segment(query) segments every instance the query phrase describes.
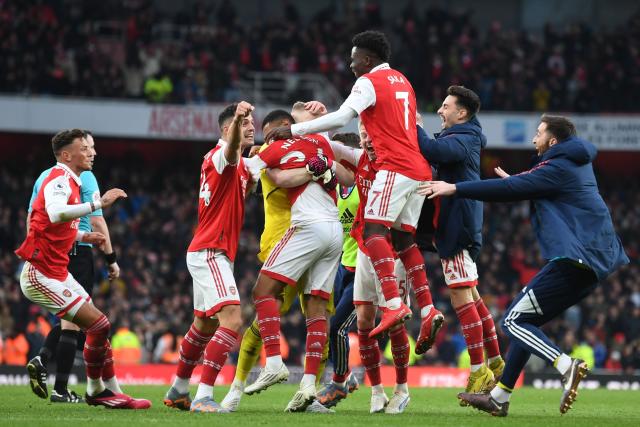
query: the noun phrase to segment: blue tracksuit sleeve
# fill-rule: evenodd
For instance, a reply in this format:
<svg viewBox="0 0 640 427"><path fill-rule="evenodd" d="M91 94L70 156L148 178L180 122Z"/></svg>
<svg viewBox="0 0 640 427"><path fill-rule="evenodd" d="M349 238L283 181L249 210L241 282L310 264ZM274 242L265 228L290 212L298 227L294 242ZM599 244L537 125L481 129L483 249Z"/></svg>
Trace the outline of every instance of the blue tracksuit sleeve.
<svg viewBox="0 0 640 427"><path fill-rule="evenodd" d="M539 164L530 170L507 178L501 178L478 181L469 181L455 184L458 197L468 198L485 201L515 201L536 199L546 197L558 192L567 183L563 180L565 173L560 161L556 160L550 160Z"/></svg>
<svg viewBox="0 0 640 427"><path fill-rule="evenodd" d="M431 139L425 131L419 126L417 126L418 141L421 153L430 163L450 163L462 161L467 157L467 148L463 142L458 139L455 135L450 135L435 139Z"/></svg>

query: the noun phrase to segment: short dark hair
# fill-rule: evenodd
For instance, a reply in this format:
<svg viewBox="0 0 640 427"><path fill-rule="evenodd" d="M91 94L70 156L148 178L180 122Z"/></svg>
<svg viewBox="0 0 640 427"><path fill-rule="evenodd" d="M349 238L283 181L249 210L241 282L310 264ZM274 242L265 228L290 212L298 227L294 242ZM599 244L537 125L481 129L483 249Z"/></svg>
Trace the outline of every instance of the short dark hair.
<svg viewBox="0 0 640 427"><path fill-rule="evenodd" d="M553 115L543 114L541 118L541 122L546 123L547 127L547 131L557 138L559 142L561 142L577 134L575 126L569 119L563 116L557 116Z"/></svg>
<svg viewBox="0 0 640 427"><path fill-rule="evenodd" d="M335 133L331 139L337 141L343 142L346 146L357 148L359 147L360 138L357 134L353 133Z"/></svg>
<svg viewBox="0 0 640 427"><path fill-rule="evenodd" d="M73 129L69 129L63 130L55 134L51 140L54 156L58 156L63 148L68 145L72 144L75 139L80 138L85 138L86 134L84 130L75 128Z"/></svg>
<svg viewBox="0 0 640 427"><path fill-rule="evenodd" d="M93 138L93 134L92 131L85 129L84 130L85 136L92 136Z"/></svg>
<svg viewBox="0 0 640 427"><path fill-rule="evenodd" d="M285 119L289 120L291 124L295 124L295 120L290 113L286 111L281 109L277 109L272 111L267 114L263 120L262 125L263 130L266 124Z"/></svg>
<svg viewBox="0 0 640 427"><path fill-rule="evenodd" d="M234 117L236 109L237 109L238 103L234 103L230 105L229 105L223 109L220 113L218 117L218 122L221 133L225 123L226 122Z"/></svg>
<svg viewBox="0 0 640 427"><path fill-rule="evenodd" d="M481 103L479 96L473 91L463 86L453 85L446 90L448 95L456 97L456 102L457 106L465 109L468 113L468 118L470 119L478 113L480 109Z"/></svg>
<svg viewBox="0 0 640 427"><path fill-rule="evenodd" d="M369 30L356 34L352 39L353 46L362 49L366 49L375 55L384 62L388 62L391 54L391 50L390 43L383 32Z"/></svg>

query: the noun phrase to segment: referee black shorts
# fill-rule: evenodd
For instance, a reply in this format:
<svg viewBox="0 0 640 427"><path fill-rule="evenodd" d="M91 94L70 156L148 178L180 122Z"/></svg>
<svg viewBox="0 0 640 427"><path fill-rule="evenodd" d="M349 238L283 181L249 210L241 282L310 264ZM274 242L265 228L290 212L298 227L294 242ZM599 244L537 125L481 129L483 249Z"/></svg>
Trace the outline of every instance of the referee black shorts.
<svg viewBox="0 0 640 427"><path fill-rule="evenodd" d="M91 297L94 284L94 280L95 276L92 247L75 244L69 255L69 259L68 270Z"/></svg>

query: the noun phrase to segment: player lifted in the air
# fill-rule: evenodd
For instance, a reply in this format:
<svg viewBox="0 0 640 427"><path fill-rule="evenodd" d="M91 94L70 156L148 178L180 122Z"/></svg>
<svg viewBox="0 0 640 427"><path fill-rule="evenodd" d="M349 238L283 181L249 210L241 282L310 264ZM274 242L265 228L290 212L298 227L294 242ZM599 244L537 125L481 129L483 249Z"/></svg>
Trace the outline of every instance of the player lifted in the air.
<svg viewBox="0 0 640 427"><path fill-rule="evenodd" d="M387 305L380 324L370 332L373 337L411 316L411 311L401 300L398 289L397 279L394 273L393 250L386 236L391 228L393 245L408 272L408 280L413 284L422 318L421 329L416 348L422 350L430 348L444 320L443 316L433 305L422 254L415 244L413 234L425 199L417 193L418 183L431 179L431 169L421 154L418 145L415 119L416 111L416 100L412 86L404 75L389 67L390 44L382 32L367 31L354 36L353 41L351 69L358 78L349 96L339 110L311 121L273 130L268 138L285 139L295 135L300 135L340 128L359 115L372 140L379 166L365 210L364 244L375 268Z"/></svg>

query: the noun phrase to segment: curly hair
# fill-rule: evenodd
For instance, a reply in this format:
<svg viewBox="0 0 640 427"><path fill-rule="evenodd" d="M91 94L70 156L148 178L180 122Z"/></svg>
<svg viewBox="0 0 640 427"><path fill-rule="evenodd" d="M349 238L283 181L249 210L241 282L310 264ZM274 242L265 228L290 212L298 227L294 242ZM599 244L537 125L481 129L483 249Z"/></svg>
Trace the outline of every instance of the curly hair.
<svg viewBox="0 0 640 427"><path fill-rule="evenodd" d="M388 62L391 54L391 49L390 44L384 33L377 31L368 30L357 34L353 37L352 42L355 47L368 50L384 62Z"/></svg>

